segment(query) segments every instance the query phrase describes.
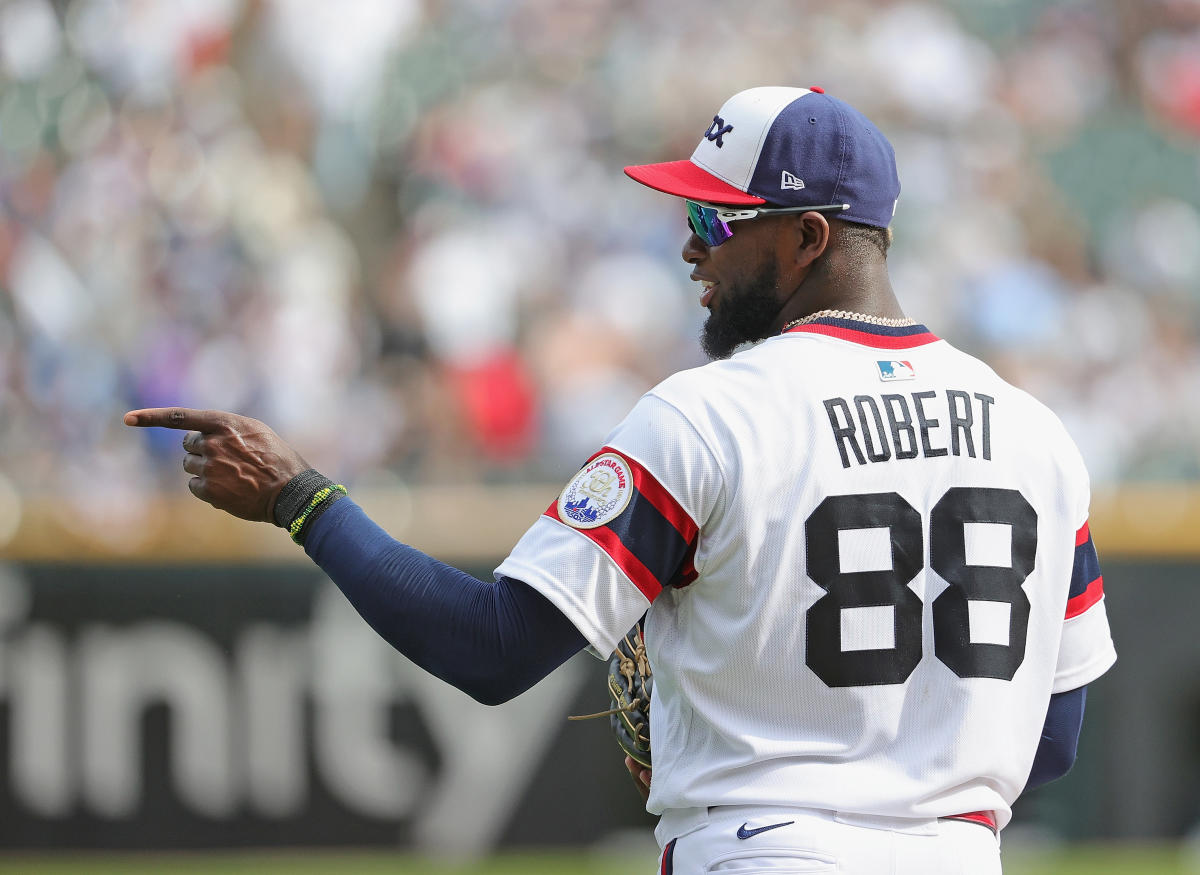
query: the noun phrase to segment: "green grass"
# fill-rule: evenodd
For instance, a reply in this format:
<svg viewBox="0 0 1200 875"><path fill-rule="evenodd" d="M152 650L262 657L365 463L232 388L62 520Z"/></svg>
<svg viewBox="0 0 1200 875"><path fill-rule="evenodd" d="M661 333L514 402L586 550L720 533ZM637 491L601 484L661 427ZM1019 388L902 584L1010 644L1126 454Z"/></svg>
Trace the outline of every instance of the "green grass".
<svg viewBox="0 0 1200 875"><path fill-rule="evenodd" d="M1200 875L1200 859L1184 856L1178 847L1168 845L1098 844L1089 846L1071 847L1036 854L1017 850L1003 856L1005 875Z"/></svg>
<svg viewBox="0 0 1200 875"><path fill-rule="evenodd" d="M0 874L17 873L24 875L149 875L154 872L187 875L333 875L521 875L634 875L653 872L653 861L647 858L591 854L585 852L502 854L477 863L455 865L401 855L376 852L351 853L318 851L172 854L12 854L0 857ZM1200 861L1189 863L1175 846L1095 845L1040 852L1016 849L1004 854L1005 875L1200 875Z"/></svg>

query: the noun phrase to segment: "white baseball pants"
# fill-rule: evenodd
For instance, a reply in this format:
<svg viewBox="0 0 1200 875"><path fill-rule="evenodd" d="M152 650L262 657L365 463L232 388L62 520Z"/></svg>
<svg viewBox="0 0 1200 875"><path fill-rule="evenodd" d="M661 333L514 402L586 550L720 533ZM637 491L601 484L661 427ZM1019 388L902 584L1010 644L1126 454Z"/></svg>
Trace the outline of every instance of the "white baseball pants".
<svg viewBox="0 0 1200 875"><path fill-rule="evenodd" d="M671 837L670 811L657 832L664 846L658 865L658 875L757 875L984 875L1000 875L999 841L991 829L983 824L956 820L917 820L847 814L814 809L765 806L723 806L710 809L698 819L691 808L683 834Z"/></svg>

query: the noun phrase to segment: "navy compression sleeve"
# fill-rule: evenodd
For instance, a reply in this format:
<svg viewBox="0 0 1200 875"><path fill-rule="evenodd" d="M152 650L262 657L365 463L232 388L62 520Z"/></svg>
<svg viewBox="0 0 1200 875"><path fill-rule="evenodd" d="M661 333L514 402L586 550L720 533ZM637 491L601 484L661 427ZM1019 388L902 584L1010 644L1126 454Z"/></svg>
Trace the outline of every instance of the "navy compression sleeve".
<svg viewBox="0 0 1200 875"><path fill-rule="evenodd" d="M1026 791L1050 782L1066 774L1075 761L1086 698L1086 686L1051 696L1041 738L1025 788Z"/></svg>
<svg viewBox="0 0 1200 875"><path fill-rule="evenodd" d="M498 704L524 692L588 644L571 622L541 594L522 582L502 577L494 583L485 583L392 538L349 499L341 499L313 522L304 545L307 554L325 571L374 630L416 664L485 704Z"/></svg>

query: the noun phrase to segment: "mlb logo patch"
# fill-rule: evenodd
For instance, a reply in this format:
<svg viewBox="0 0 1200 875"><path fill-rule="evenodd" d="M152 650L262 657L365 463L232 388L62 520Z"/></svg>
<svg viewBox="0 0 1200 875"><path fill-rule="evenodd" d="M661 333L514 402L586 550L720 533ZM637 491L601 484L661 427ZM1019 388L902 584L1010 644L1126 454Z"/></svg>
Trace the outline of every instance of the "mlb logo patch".
<svg viewBox="0 0 1200 875"><path fill-rule="evenodd" d="M911 380L915 378L915 372L910 362L893 360L887 361L876 361L881 381L887 382L903 380Z"/></svg>

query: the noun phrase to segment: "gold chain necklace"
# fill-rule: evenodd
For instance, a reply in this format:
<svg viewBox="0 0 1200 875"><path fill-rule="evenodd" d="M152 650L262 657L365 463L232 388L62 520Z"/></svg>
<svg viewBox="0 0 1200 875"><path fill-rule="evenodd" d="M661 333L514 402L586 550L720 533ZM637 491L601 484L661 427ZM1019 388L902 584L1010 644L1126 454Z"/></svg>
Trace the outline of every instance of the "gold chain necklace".
<svg viewBox="0 0 1200 875"><path fill-rule="evenodd" d="M849 311L825 309L811 314L805 317L791 321L783 327L782 332L786 332L798 326L810 323L821 318L832 318L852 320L889 327L910 327L918 324L914 319L906 317L901 318L876 316Z"/></svg>

